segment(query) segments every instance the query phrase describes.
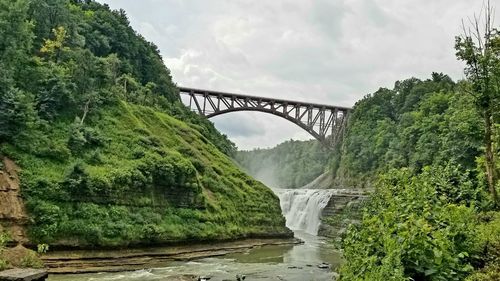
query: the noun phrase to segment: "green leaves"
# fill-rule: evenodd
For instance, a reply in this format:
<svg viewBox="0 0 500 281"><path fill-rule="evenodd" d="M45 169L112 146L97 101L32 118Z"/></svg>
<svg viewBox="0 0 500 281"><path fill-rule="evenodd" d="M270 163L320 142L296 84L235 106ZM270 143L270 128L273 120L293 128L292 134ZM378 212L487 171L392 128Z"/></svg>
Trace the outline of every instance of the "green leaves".
<svg viewBox="0 0 500 281"><path fill-rule="evenodd" d="M481 153L482 147L481 143L483 126L480 116L471 105L472 97L464 94L466 83L461 83L459 89L447 75L433 73L432 79L422 81L415 78L397 82L393 90L382 89L358 102L351 117L344 144L339 156L339 169L338 178L343 179L352 179L359 185L368 178L373 179L377 173L386 171L392 168L410 168L413 173L419 173L423 167L431 165L445 165L449 162L461 165L462 170L475 168L475 160Z"/></svg>
<svg viewBox="0 0 500 281"><path fill-rule="evenodd" d="M351 228L343 242L345 251L346 264L341 267L342 280L383 280L384 272L395 270L400 273L398 281L409 277L413 280L460 280L472 270L470 252L475 250L477 217L474 209L461 204L469 204L473 206L475 200L473 189L466 177L455 174L454 169L438 167L434 168L425 168L422 174L415 176L407 169L392 171L382 176L371 199L361 225ZM473 194L472 198L462 198L458 201L453 190L462 190L466 194Z"/></svg>

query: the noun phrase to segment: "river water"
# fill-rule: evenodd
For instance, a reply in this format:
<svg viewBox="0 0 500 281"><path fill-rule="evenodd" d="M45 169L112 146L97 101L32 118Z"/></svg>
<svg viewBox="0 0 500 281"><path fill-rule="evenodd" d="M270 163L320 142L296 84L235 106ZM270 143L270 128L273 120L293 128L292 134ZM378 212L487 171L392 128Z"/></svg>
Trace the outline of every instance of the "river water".
<svg viewBox="0 0 500 281"><path fill-rule="evenodd" d="M320 213L327 203L332 193L327 190L300 189L302 190L274 190L280 198L283 212L287 220L287 226L295 231L295 236L303 240L304 244L292 245L268 246L251 249L242 253L237 253L215 258L208 258L187 262L173 262L164 267L128 272L86 274L72 275L57 275L49 277L49 281L86 281L103 280L124 281L177 280L173 277L182 275L211 276L211 281L226 280L236 280L236 274L245 275L247 280L273 280L306 281L311 280L322 281L331 280L335 274L333 270L340 264L341 260L340 254L332 248L327 239L316 236L319 225ZM325 269L318 266L324 263L330 264L333 269Z"/></svg>

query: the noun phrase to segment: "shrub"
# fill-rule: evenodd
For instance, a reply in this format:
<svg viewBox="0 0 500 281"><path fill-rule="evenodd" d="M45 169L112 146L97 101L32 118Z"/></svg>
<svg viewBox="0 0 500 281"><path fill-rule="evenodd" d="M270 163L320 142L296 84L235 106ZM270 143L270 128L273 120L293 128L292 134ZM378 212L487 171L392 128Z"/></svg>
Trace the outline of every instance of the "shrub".
<svg viewBox="0 0 500 281"><path fill-rule="evenodd" d="M394 280L461 280L473 270L471 256L475 255L477 217L474 209L465 205L475 198L466 198L448 197L446 191L463 189L465 195L469 189L474 189L466 178L456 178L454 171L444 168L425 168L421 175L411 177L411 172L405 169L391 172L381 177L374 194L364 215L362 222L359 226L351 226L343 242L346 263L340 268L341 280L367 280L373 281L389 279Z"/></svg>
<svg viewBox="0 0 500 281"><path fill-rule="evenodd" d="M7 261L6 261L2 259L0 259L0 271L7 269L8 269L8 265Z"/></svg>
<svg viewBox="0 0 500 281"><path fill-rule="evenodd" d="M27 268L43 268L44 266L43 262L41 261L35 252L29 251L21 260L21 266Z"/></svg>
<svg viewBox="0 0 500 281"><path fill-rule="evenodd" d="M0 232L0 271L4 270L8 268L8 263L6 260L2 259L2 255L6 244L10 239L10 238L7 234Z"/></svg>
<svg viewBox="0 0 500 281"><path fill-rule="evenodd" d="M475 272L465 279L467 281L496 281L500 280L500 265L496 265L488 266L476 272Z"/></svg>

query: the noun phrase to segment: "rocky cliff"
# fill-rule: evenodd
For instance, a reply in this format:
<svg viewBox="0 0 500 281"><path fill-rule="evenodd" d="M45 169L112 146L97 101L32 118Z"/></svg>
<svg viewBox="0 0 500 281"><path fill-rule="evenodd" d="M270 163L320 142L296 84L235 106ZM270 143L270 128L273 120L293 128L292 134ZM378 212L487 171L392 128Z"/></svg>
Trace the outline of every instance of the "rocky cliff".
<svg viewBox="0 0 500 281"><path fill-rule="evenodd" d="M318 235L329 237L338 240L342 236L346 229L351 224L358 223L361 218L361 210L364 200L368 197L365 193L358 191L350 191L342 194L333 195L330 199L327 205L323 210L322 215L322 221L318 233Z"/></svg>
<svg viewBox="0 0 500 281"><path fill-rule="evenodd" d="M8 232L13 242L25 243L27 239L25 228L28 222L28 218L22 197L20 193L20 186L19 173L20 169L10 158L3 157L0 161L0 208L0 232Z"/></svg>

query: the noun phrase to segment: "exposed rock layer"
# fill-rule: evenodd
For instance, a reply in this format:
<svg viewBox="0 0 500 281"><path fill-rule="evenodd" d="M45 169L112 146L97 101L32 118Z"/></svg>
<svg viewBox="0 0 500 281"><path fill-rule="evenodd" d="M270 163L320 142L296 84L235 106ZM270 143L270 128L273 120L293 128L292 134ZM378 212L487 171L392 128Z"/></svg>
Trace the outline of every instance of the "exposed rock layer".
<svg viewBox="0 0 500 281"><path fill-rule="evenodd" d="M1 159L0 182L0 231L5 231L10 235L12 242L24 244L28 241L25 230L25 226L28 222L28 218L24 204L21 196L19 175L20 169L11 159L5 157Z"/></svg>

